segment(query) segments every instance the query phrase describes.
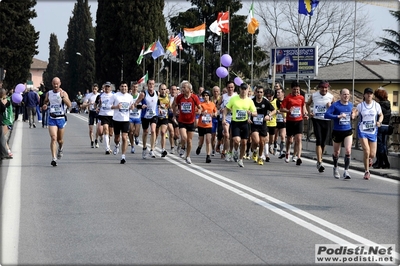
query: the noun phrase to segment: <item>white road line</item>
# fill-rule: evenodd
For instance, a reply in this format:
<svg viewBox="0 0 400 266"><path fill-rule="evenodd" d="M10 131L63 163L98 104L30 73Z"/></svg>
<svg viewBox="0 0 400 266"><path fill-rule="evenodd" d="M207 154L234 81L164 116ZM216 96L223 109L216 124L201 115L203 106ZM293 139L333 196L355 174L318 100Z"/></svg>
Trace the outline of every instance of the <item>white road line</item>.
<svg viewBox="0 0 400 266"><path fill-rule="evenodd" d="M1 235L2 253L1 251L2 259L1 264L6 265L17 265L18 261L19 230L20 224L21 193L21 173L22 151L23 122L19 121L16 122L15 135L12 148L13 148L13 159L9 160L9 164L4 189L3 187L2 208L2 224Z"/></svg>
<svg viewBox="0 0 400 266"><path fill-rule="evenodd" d="M326 231L323 229L314 225L268 203L243 192L246 191L272 202L286 209L294 212L329 229L354 240L358 243L366 245L373 245L377 246L378 244L354 233L344 228L302 210L296 207L247 186L201 167L194 164L186 165L180 157L181 162L175 160L165 156L166 160L205 179L233 192L258 204L302 226L307 229L316 233L338 244L342 244L351 245L351 243ZM400 259L400 254L394 251L394 256L396 259ZM229 183L243 190L240 190L225 183ZM212 176L224 181L224 183L211 177ZM204 174L198 171L204 172ZM379 244L385 244L384 242Z"/></svg>

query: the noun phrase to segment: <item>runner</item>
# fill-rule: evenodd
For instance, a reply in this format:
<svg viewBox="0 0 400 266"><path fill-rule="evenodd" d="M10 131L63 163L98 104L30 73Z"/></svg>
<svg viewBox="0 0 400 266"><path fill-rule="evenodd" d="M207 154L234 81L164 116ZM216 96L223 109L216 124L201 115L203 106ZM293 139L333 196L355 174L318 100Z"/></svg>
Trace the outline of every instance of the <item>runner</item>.
<svg viewBox="0 0 400 266"><path fill-rule="evenodd" d="M276 121L277 123L275 131L274 146L274 150L276 154L277 149L277 145L278 137L280 137L280 141L279 146L280 150L279 157L277 158L281 159L285 157L284 146L285 146L286 132L286 113L281 112L280 109L281 103L283 100L285 95L282 87L280 83L276 83L274 89L275 87L276 101L277 106L276 113Z"/></svg>
<svg viewBox="0 0 400 266"><path fill-rule="evenodd" d="M180 135L179 134L179 127L177 123L173 121L173 113L172 104L177 96L178 94L178 90L176 86L175 85L171 85L169 89L169 98L170 102L168 112L168 126L169 138L171 149L170 153L173 154L175 153L175 147L179 147L179 143L178 143Z"/></svg>
<svg viewBox="0 0 400 266"><path fill-rule="evenodd" d="M134 108L130 110L130 125L129 138L131 145L131 153L135 153L135 148L134 144L137 145L139 144L139 138L141 123L141 113L142 109ZM136 83L132 83L131 88L132 92L130 92L135 103L138 98L139 96L138 88L138 84Z"/></svg>
<svg viewBox="0 0 400 266"><path fill-rule="evenodd" d="M106 82L103 87L104 91L97 98L95 105L97 114L98 112L98 117L100 118L103 131L103 139L105 147L105 155L111 154L110 143L110 139L113 134L113 122L112 118L114 114L114 110L111 108L113 100L113 94L111 91L111 82Z"/></svg>
<svg viewBox="0 0 400 266"><path fill-rule="evenodd" d="M98 115L94 106L98 95L99 95L98 90L98 86L97 84L93 84L91 93L87 94L83 102L82 107L82 108L86 110L87 108L89 111L89 119L88 123L89 127L89 135L91 143L91 148L95 148L93 147L99 148L97 129L96 132L96 136L94 139L93 129L95 122L97 125L97 117Z"/></svg>
<svg viewBox="0 0 400 266"><path fill-rule="evenodd" d="M265 94L268 101L270 102L274 109L273 113L270 114L270 118L267 122L267 129L268 127L267 135L265 143L265 151L264 149L265 155L265 161L268 162L270 161L269 153L275 155L273 147L273 144L275 136L275 130L277 125L276 118L277 101L278 100L274 98L274 91L271 89L267 89Z"/></svg>
<svg viewBox="0 0 400 266"><path fill-rule="evenodd" d="M166 85L162 83L162 84L159 85L159 95L158 102L159 108L158 121L156 129L157 138L160 131L161 139L161 157L165 157L168 153L166 150L166 137L168 126L168 111L170 107L170 98L168 97Z"/></svg>

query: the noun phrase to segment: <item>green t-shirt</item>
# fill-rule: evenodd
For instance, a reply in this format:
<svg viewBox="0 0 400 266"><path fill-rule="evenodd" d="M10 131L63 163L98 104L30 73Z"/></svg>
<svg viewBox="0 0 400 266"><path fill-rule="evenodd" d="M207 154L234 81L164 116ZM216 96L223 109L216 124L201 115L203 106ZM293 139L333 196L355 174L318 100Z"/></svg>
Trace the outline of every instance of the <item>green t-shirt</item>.
<svg viewBox="0 0 400 266"><path fill-rule="evenodd" d="M249 118L248 117L247 111L256 112L257 110L255 106L253 101L249 98L242 99L241 100L240 95L233 95L226 106L227 108L231 109L232 113L232 121L239 122L245 121Z"/></svg>
<svg viewBox="0 0 400 266"><path fill-rule="evenodd" d="M14 117L13 108L12 104L10 104L6 109L3 116L3 124L6 125L10 126L13 125ZM7 97L8 101L11 103L11 98L9 97Z"/></svg>

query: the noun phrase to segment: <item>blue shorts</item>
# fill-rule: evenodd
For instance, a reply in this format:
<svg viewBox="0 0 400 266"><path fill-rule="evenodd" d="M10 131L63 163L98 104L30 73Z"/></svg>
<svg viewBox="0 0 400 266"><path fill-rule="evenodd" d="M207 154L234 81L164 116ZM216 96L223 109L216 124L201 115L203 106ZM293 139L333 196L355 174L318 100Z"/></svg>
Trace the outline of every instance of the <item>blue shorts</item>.
<svg viewBox="0 0 400 266"><path fill-rule="evenodd" d="M56 126L60 129L62 129L66 126L67 122L65 118L55 119L54 119L50 117L48 119L48 126Z"/></svg>
<svg viewBox="0 0 400 266"><path fill-rule="evenodd" d="M377 134L378 130L376 128L375 133L376 134L366 133L361 132L358 128L358 138L365 138L369 140L371 142L377 142Z"/></svg>
<svg viewBox="0 0 400 266"><path fill-rule="evenodd" d="M141 124L142 122L141 123L141 118L131 118L130 116L130 121L129 119L130 123L137 124Z"/></svg>
<svg viewBox="0 0 400 266"><path fill-rule="evenodd" d="M218 126L218 118L212 118L212 134L215 134L217 132Z"/></svg>

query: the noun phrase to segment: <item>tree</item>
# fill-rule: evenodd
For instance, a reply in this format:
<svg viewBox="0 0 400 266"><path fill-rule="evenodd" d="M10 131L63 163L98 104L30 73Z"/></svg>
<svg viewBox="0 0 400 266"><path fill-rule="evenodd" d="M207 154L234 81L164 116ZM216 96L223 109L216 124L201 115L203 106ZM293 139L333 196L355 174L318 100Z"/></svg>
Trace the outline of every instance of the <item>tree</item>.
<svg viewBox="0 0 400 266"><path fill-rule="evenodd" d="M375 43L380 47L382 47L384 51L389 53L392 54L398 58L390 60L398 64L400 63L400 30L394 31L396 30L388 29L383 30L388 33L390 37L391 36L395 39L393 40L386 38L382 38L382 41ZM390 14L395 17L398 22L400 21L400 11L395 11L389 10Z"/></svg>
<svg viewBox="0 0 400 266"><path fill-rule="evenodd" d="M375 44L371 42L370 29L367 16L358 10L357 11L356 28L354 32L354 5L352 1L320 1L312 16L299 15L297 2L286 0L272 0L267 2L257 2L257 14L261 19L260 24L267 29L266 38L266 46L282 47L311 46L319 46L319 64L324 66L335 63L352 60L353 56L353 50L354 36L356 39L356 58L365 59L369 57L377 48Z"/></svg>
<svg viewBox="0 0 400 266"><path fill-rule="evenodd" d="M17 1L11 0L2 0L0 3L0 24L2 29L0 32L0 67L6 69L7 73L4 82L4 87L13 87L19 83L25 83L30 77L29 75L30 69L34 55L38 54L37 47L37 43L39 36L39 32L35 32L35 29L29 20L37 16L35 10L33 9L36 4L36 0L21 0Z"/></svg>
<svg viewBox="0 0 400 266"><path fill-rule="evenodd" d="M143 71L141 67L136 65L136 61L143 45L147 46L151 43L159 39L162 44L167 43L168 35L163 14L164 4L164 0L155 0L151 1L133 0L129 1L121 0L110 1L104 0L99 0L98 5L96 25L96 80L99 82L109 81L118 84L120 80L131 81L136 81L143 76ZM153 79L156 75L154 69L154 59L146 60L145 61L145 69L149 71L149 77Z"/></svg>
<svg viewBox="0 0 400 266"><path fill-rule="evenodd" d="M215 71L220 65L220 50L222 46L221 54L229 53L233 59L233 63L230 69L230 79L234 78L234 72L249 82L251 75L251 35L247 33L246 16L235 15L242 7L241 1L235 0L215 0L209 1L205 4L203 0L192 0L191 2L194 7L187 10L170 19L171 30L177 35L183 28L192 28L206 22L205 65L205 87L209 88L218 84L219 79L216 75ZM203 51L202 44L198 44L190 45L183 43L184 50L182 54L182 73L189 73L189 62L190 64L190 80L196 90L201 85L202 77L202 67ZM227 34L223 34L221 43L221 37L211 32L208 27L216 20L219 12L228 11L228 7L230 14L230 28L229 39ZM266 53L261 50L261 47L257 46L257 42L255 37L254 46L254 72L260 74L266 67L264 63L267 57ZM188 74L184 74L182 79L188 78ZM223 84L228 78L223 78ZM229 52L228 49L228 41L229 43Z"/></svg>
<svg viewBox="0 0 400 266"><path fill-rule="evenodd" d="M46 70L43 74L43 80L46 87L51 87L52 85L52 79L57 76L58 78L60 75L59 64L59 60L60 48L58 42L57 36L53 33L50 35L49 48L49 62L47 66Z"/></svg>
<svg viewBox="0 0 400 266"><path fill-rule="evenodd" d="M65 81L62 80L63 88L74 95L80 90L83 94L88 89L90 89L94 82L95 73L94 50L94 43L90 40L94 40L94 31L88 0L77 0L73 10L73 15L70 20L68 27L68 36L64 50L65 62L69 62L66 65Z"/></svg>

